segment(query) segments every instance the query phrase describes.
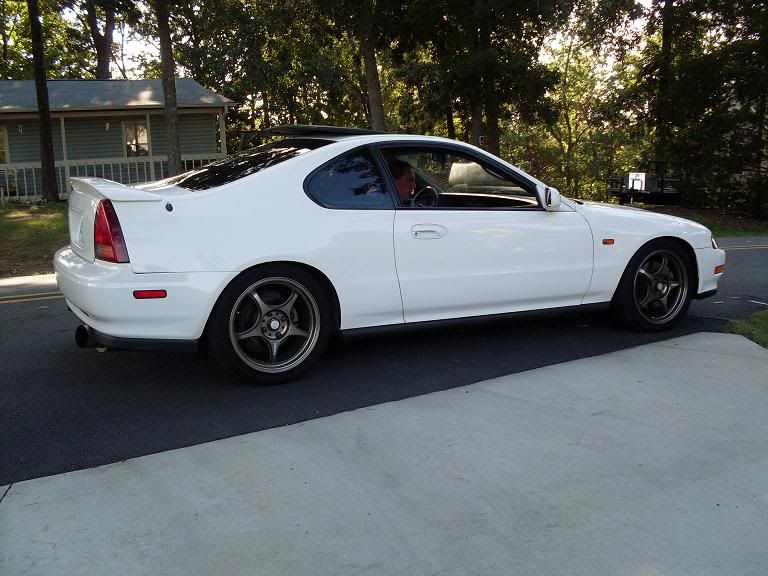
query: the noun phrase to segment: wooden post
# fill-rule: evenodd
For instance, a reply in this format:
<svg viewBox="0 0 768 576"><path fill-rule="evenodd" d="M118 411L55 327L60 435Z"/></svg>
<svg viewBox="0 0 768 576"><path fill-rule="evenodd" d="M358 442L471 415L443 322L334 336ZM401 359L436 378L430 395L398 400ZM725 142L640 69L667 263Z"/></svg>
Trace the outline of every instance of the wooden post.
<svg viewBox="0 0 768 576"><path fill-rule="evenodd" d="M69 191L69 186L70 170L68 160L67 145L65 129L65 121L63 115L60 118L60 125L62 148L62 158L64 166L65 177L64 184L64 193L68 195Z"/></svg>
<svg viewBox="0 0 768 576"><path fill-rule="evenodd" d="M227 112L227 107L225 106L222 113L219 116L220 144L220 151L225 157L227 154L227 146L225 124L225 119Z"/></svg>
<svg viewBox="0 0 768 576"><path fill-rule="evenodd" d="M148 148L148 152L150 164L150 177L152 181L156 181L154 162L152 142L151 131L150 119L150 115L148 112L145 117L146 118L147 132Z"/></svg>

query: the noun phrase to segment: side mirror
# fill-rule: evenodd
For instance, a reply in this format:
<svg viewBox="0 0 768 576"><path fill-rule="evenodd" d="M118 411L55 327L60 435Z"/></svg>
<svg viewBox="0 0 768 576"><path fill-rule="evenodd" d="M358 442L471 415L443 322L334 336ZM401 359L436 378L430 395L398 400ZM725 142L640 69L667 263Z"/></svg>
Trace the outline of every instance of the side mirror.
<svg viewBox="0 0 768 576"><path fill-rule="evenodd" d="M557 211L561 202L561 196L558 189L547 186L539 186L539 190L540 200L542 205L546 211Z"/></svg>

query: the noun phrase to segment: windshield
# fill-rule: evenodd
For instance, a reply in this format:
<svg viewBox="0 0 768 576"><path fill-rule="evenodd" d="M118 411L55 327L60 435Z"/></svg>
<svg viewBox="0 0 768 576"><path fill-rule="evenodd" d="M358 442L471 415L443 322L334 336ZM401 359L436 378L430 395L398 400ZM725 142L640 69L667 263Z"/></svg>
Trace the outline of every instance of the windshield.
<svg viewBox="0 0 768 576"><path fill-rule="evenodd" d="M165 183L174 185L191 190L204 190L226 184L257 172L331 143L331 140L290 138L261 145L257 147L243 151L195 170L167 179Z"/></svg>

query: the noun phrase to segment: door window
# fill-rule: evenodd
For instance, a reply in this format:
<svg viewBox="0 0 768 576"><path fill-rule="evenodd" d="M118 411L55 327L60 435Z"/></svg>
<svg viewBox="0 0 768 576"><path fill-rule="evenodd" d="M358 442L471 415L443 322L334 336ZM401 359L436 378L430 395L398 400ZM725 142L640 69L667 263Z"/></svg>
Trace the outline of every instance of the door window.
<svg viewBox="0 0 768 576"><path fill-rule="evenodd" d="M538 201L533 184L515 178L491 163L453 149L422 147L410 148L387 148L382 151L399 198L401 207L420 208L501 209L517 208L532 209L538 208Z"/></svg>

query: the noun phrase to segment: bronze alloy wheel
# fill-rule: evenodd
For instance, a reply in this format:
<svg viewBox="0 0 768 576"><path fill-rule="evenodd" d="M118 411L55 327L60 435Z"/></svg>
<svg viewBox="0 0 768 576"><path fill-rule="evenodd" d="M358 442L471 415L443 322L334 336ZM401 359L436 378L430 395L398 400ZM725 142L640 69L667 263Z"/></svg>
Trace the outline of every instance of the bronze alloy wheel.
<svg viewBox="0 0 768 576"><path fill-rule="evenodd" d="M691 302L692 291L697 284L696 260L686 247L677 239L661 238L650 241L638 249L627 265L612 298L611 307L615 318L629 328L647 332L657 332L671 329L683 319Z"/></svg>
<svg viewBox="0 0 768 576"><path fill-rule="evenodd" d="M268 277L255 282L243 291L232 306L229 318L229 337L234 351L244 364L261 373L277 374L289 371L298 366L311 354L318 340L321 325L319 307L312 293L300 283L292 279L283 277Z"/></svg>
<svg viewBox="0 0 768 576"><path fill-rule="evenodd" d="M678 315L687 302L689 284L687 267L678 254L674 251L666 249L657 249L646 256L636 271L634 278L634 302L637 309L644 320L652 324L661 325L665 324Z"/></svg>

